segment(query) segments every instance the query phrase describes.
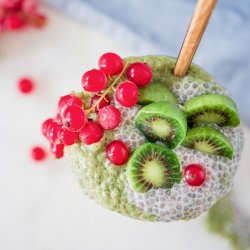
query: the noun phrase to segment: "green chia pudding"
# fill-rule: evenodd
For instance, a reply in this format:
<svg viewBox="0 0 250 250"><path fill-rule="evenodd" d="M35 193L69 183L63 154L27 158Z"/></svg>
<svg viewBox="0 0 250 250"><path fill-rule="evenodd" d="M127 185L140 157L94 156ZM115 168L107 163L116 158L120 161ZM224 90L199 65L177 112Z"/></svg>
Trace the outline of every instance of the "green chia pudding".
<svg viewBox="0 0 250 250"><path fill-rule="evenodd" d="M126 69L118 76L107 77L109 84L106 89L110 88L109 96L111 100L110 105L118 109L121 115L119 125L112 128L105 129L100 141L87 145L81 138L73 145L65 147L65 155L71 162L81 188L85 194L104 207L122 214L141 220L169 222L179 220L188 220L199 216L210 209L217 201L232 189L234 176L239 164L244 141L243 134L236 105L227 92L215 81L211 75L193 63L185 77L176 77L172 74L176 59L165 56L146 56L142 57L131 57L123 59ZM152 78L146 86L141 86L134 77L139 91L139 98L135 105L128 107L117 96L117 91L119 84L130 79L134 69L134 63L145 63L152 71ZM127 161L120 164L114 164L107 155L107 147L114 140L122 141L128 147L129 155ZM84 110L91 110L91 99L94 93L84 92L72 93L82 100ZM86 112L91 120L103 126L103 121L100 112ZM115 87L110 85L115 81ZM128 69L132 72L129 76Z"/></svg>

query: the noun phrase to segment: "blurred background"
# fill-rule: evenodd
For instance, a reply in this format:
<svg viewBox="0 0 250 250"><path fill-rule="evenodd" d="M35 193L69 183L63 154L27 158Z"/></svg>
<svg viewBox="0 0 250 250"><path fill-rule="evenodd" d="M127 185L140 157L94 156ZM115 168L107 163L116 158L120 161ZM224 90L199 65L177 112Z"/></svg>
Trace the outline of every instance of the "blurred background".
<svg viewBox="0 0 250 250"><path fill-rule="evenodd" d="M148 223L133 220L101 208L82 194L69 167L69 163L64 160L54 160L52 157L41 163L34 163L29 154L31 147L35 145L48 146L40 134L40 125L45 118L54 115L58 97L72 90L81 90L80 78L83 72L92 67L96 67L99 56L105 52L112 51L123 56L153 54L163 54L177 56L195 5L196 0L125 0L109 0L105 1L89 0L45 0L39 2L39 8L48 18L47 24L41 29L28 28L15 32L5 31L0 33L0 109L1 115L0 136L1 140L0 147L0 250L58 250L79 249L100 250L130 249L147 250L151 249L206 250L216 249L221 250L231 249L230 241L208 232L204 224L205 216L189 222L157 223ZM245 222L250 219L250 196L247 192L250 188L249 178L250 174L250 156L249 152L250 142L250 97L250 49L250 2L246 0L236 1L220 0L193 61L200 65L215 76L230 92L238 105L242 116L246 142L241 164L236 177L233 198L233 203ZM26 96L19 93L16 80L24 76L28 76L35 80L36 86L34 93ZM248 238L245 223L243 229Z"/></svg>

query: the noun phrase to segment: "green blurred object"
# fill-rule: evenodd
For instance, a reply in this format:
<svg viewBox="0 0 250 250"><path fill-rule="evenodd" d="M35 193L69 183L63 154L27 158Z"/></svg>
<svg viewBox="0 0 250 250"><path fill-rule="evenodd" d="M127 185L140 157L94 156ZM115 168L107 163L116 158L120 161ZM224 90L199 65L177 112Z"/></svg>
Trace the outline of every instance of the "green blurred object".
<svg viewBox="0 0 250 250"><path fill-rule="evenodd" d="M238 207L233 198L233 194L231 193L224 197L217 202L209 211L206 220L206 225L210 232L215 233L223 237L229 241L231 245L233 250L250 250L250 218L243 213Z"/></svg>

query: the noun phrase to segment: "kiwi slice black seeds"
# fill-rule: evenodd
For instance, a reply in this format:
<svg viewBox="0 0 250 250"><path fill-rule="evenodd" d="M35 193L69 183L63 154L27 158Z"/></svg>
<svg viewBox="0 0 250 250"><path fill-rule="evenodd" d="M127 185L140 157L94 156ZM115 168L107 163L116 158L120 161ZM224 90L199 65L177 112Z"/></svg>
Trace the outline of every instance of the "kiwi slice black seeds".
<svg viewBox="0 0 250 250"><path fill-rule="evenodd" d="M185 110L189 124L196 123L212 123L216 124L220 126L227 126L236 127L240 124L240 120L237 108L235 102L229 97L217 94L209 94L205 95L202 95L191 99L185 103Z"/></svg>
<svg viewBox="0 0 250 250"><path fill-rule="evenodd" d="M152 188L165 188L170 189L175 183L179 183L181 179L180 164L178 159L175 153L163 146L151 143L145 143L135 150L128 163L127 173L128 179L133 189L137 192L145 192Z"/></svg>
<svg viewBox="0 0 250 250"><path fill-rule="evenodd" d="M158 140L167 143L168 140L173 141L175 137L175 130L172 125L171 122L164 118L159 116L154 116L156 117L150 117L144 120L146 121L143 121L147 124L145 127L145 131L147 134L148 140L153 142Z"/></svg>
<svg viewBox="0 0 250 250"><path fill-rule="evenodd" d="M184 146L188 148L194 149L201 152L210 154L223 156L228 158L231 159L233 158L233 151L234 153L233 147L231 143L225 135L218 130L214 128L210 127L197 127L188 131L185 139L182 144Z"/></svg>
<svg viewBox="0 0 250 250"><path fill-rule="evenodd" d="M185 116L183 112L179 109L174 104L166 102L156 102L148 105L142 108L137 114L135 118L135 126L144 134L148 141L153 142L160 141L164 143L167 147L172 149L177 147L184 139L186 134L187 126L187 121Z"/></svg>
<svg viewBox="0 0 250 250"><path fill-rule="evenodd" d="M217 124L220 126L225 126L231 122L230 119L230 117L228 113L221 110L217 107L218 108L204 108L203 110L192 115L191 119L188 121L191 123L213 123Z"/></svg>

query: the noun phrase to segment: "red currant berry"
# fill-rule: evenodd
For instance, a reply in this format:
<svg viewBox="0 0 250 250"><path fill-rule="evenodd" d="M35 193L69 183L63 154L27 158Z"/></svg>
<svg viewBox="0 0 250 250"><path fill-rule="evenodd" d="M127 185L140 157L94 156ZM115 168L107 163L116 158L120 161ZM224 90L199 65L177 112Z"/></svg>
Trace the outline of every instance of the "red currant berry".
<svg viewBox="0 0 250 250"><path fill-rule="evenodd" d="M51 118L50 118L46 120L42 123L42 127L41 131L42 129L42 133L46 138L47 135L49 126L53 123L54 120Z"/></svg>
<svg viewBox="0 0 250 250"><path fill-rule="evenodd" d="M140 62L131 63L127 70L126 73L128 79L133 82L140 87L142 87L148 84L152 79L152 71L150 67L145 63Z"/></svg>
<svg viewBox="0 0 250 250"><path fill-rule="evenodd" d="M26 94L27 94L33 91L34 87L34 82L29 78L21 78L18 82L18 87L21 93Z"/></svg>
<svg viewBox="0 0 250 250"><path fill-rule="evenodd" d="M50 125L49 124L47 128L47 132L46 136L50 141L54 143L58 140L58 136L57 135L59 127L60 129L60 125L58 125L58 123L54 120Z"/></svg>
<svg viewBox="0 0 250 250"><path fill-rule="evenodd" d="M24 27L25 25L25 23L18 14L14 13L5 18L4 25L6 29L11 30L18 30Z"/></svg>
<svg viewBox="0 0 250 250"><path fill-rule="evenodd" d="M105 98L102 99L95 109L96 113L97 112L104 107L110 105L110 101L111 101L109 96L107 95L106 94ZM94 95L91 99L90 105L93 106L94 106L96 102L100 99L100 96L96 95Z"/></svg>
<svg viewBox="0 0 250 250"><path fill-rule="evenodd" d="M19 11L21 8L22 1L20 0L0 0L0 6L4 8L5 10L10 11Z"/></svg>
<svg viewBox="0 0 250 250"><path fill-rule="evenodd" d="M104 133L102 127L96 123L92 121L89 121L80 132L79 135L80 140L85 144L89 145L98 142L102 138Z"/></svg>
<svg viewBox="0 0 250 250"><path fill-rule="evenodd" d="M96 93L100 92L107 87L107 78L103 71L97 69L93 69L89 71L85 72L82 78L82 86L85 91Z"/></svg>
<svg viewBox="0 0 250 250"><path fill-rule="evenodd" d="M85 113L83 109L78 106L70 106L66 108L62 115L62 118L63 124L69 131L76 132L80 131L85 125L87 121L87 118Z"/></svg>
<svg viewBox="0 0 250 250"><path fill-rule="evenodd" d="M72 94L68 94L70 95L67 95L60 97L58 104L58 111L61 116L63 112L67 107L68 107L72 105L73 105L77 106L82 107L83 104L82 103L81 99L76 96Z"/></svg>
<svg viewBox="0 0 250 250"><path fill-rule="evenodd" d="M77 132L73 132L68 130L64 127L60 127L57 134L58 138L64 145L69 146L75 144L78 140L78 134Z"/></svg>
<svg viewBox="0 0 250 250"><path fill-rule="evenodd" d="M122 106L127 107L131 107L133 106L137 103L139 94L138 93L138 88L136 84L130 81L126 81L119 84L119 85L116 90L116 98L117 100Z"/></svg>
<svg viewBox="0 0 250 250"><path fill-rule="evenodd" d="M196 164L193 164L186 166L183 173L185 181L186 181L188 185L193 186L199 186L204 183L206 177L206 173L204 168L201 166Z"/></svg>
<svg viewBox="0 0 250 250"><path fill-rule="evenodd" d="M120 110L113 106L106 106L99 111L98 116L98 120L100 124L104 129L109 130L116 128L120 123L121 121L121 115Z"/></svg>
<svg viewBox="0 0 250 250"><path fill-rule="evenodd" d="M57 159L58 157L58 159L63 157L64 155L64 145L60 143L53 144L52 142L51 147L51 152Z"/></svg>
<svg viewBox="0 0 250 250"><path fill-rule="evenodd" d="M33 147L31 151L31 155L34 160L37 161L41 161L45 159L47 155L46 156L46 152L42 147L38 146L35 146L37 147Z"/></svg>
<svg viewBox="0 0 250 250"><path fill-rule="evenodd" d="M116 75L122 72L124 65L122 58L118 55L114 53L110 52L103 54L100 58L98 62L99 69L101 69L107 76L111 76Z"/></svg>
<svg viewBox="0 0 250 250"><path fill-rule="evenodd" d="M107 157L113 164L117 165L121 165L127 162L129 154L128 148L126 144L122 141L118 140L114 140L116 141L113 141L109 144L107 145L106 150Z"/></svg>
<svg viewBox="0 0 250 250"><path fill-rule="evenodd" d="M24 0L26 1L22 1L22 9L25 13L29 13L34 14L37 8L37 3L33 0Z"/></svg>

